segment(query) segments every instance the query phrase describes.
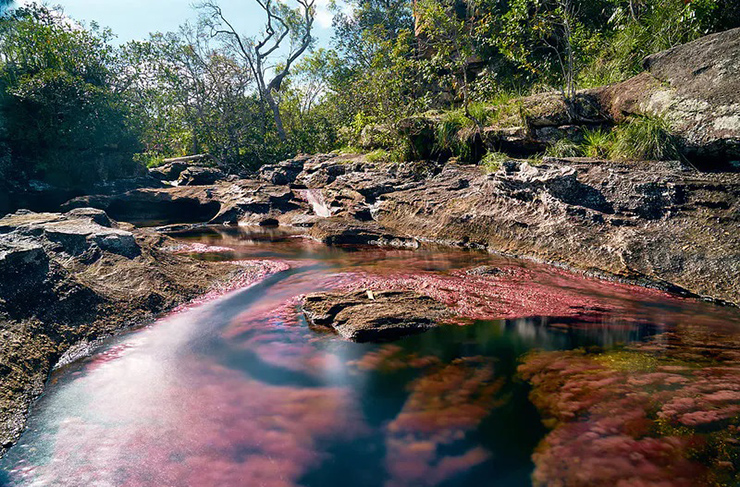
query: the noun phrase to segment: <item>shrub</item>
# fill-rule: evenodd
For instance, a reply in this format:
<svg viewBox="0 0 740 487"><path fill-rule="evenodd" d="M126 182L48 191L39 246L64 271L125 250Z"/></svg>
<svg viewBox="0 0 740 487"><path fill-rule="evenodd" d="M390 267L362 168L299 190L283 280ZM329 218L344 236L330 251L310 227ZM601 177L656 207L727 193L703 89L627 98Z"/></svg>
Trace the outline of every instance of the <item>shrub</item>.
<svg viewBox="0 0 740 487"><path fill-rule="evenodd" d="M615 158L649 160L671 160L680 159L680 153L677 141L668 122L662 117L639 116L631 119L626 123L618 127L614 133L614 142L610 155Z"/></svg>
<svg viewBox="0 0 740 487"><path fill-rule="evenodd" d="M594 130L588 130L584 132L584 140L581 147L581 151L585 156L595 158L608 158L612 152L613 140L613 136L611 132L601 129Z"/></svg>
<svg viewBox="0 0 740 487"><path fill-rule="evenodd" d="M501 166L505 162L511 158L506 154L501 152L497 152L489 152L485 154L480 163L480 165L484 168L485 172L490 173L496 172Z"/></svg>

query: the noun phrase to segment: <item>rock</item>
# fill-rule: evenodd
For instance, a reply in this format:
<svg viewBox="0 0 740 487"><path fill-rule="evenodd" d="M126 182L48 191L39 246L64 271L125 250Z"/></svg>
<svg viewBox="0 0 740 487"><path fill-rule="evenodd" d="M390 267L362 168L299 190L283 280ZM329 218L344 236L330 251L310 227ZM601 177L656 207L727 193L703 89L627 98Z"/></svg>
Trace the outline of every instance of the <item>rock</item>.
<svg viewBox="0 0 740 487"><path fill-rule="evenodd" d="M740 283L731 276L740 275L740 173L703 173L682 162L608 161L584 158L544 158L541 165L514 159L506 160L498 171L489 175L477 166L420 162L388 165L366 162L362 156L328 154L297 158L266 170L260 179L221 181L209 186L142 189L115 196L85 197L70 201L64 208L95 207L107 211L114 219L134 221L136 217L168 223L238 223L306 227L308 236L329 245L373 245L416 248L421 240L493 251L562 264L592 273L740 304ZM285 186L268 183L275 173L294 181Z"/></svg>
<svg viewBox="0 0 740 487"><path fill-rule="evenodd" d="M178 186L198 186L211 185L220 180L225 178L225 174L220 170L215 168L192 166L194 167L189 167L180 173L177 182Z"/></svg>
<svg viewBox="0 0 740 487"><path fill-rule="evenodd" d="M189 167L185 162L171 162L160 166L149 169L149 174L154 177L162 181L177 181L181 173Z"/></svg>
<svg viewBox="0 0 740 487"><path fill-rule="evenodd" d="M391 232L374 222L359 222L346 219L335 218L318 220L308 232L308 236L327 245L339 246L344 245L368 245L386 247L418 248L419 244L416 239L402 236L397 233Z"/></svg>
<svg viewBox="0 0 740 487"><path fill-rule="evenodd" d="M446 307L431 298L409 291L382 291L376 292L359 291L348 293L321 293L308 295L304 298L302 309L310 324L317 327L329 327L346 339L359 342L376 341L386 341L400 338L407 335L422 332L439 325L444 319L449 318L450 314Z"/></svg>
<svg viewBox="0 0 740 487"><path fill-rule="evenodd" d="M136 257L141 250L136 241L132 232L110 227L114 226L104 212L90 208L85 208L72 211L65 215L55 214L17 213L0 219L0 232L6 232L29 237L39 237L58 247L58 251L72 255L79 255L98 249L118 254L130 258ZM108 226L99 225L95 219L108 223Z"/></svg>
<svg viewBox="0 0 740 487"><path fill-rule="evenodd" d="M699 173L673 163L643 162L610 162L576 159L572 160L551 160L537 167L517 160L508 162L496 173L486 175L477 167L448 164L443 171L420 186L384 194L373 206L373 217L389 232L442 243L477 248L564 264L590 272L599 272L673 290L679 290L740 304L740 282L728 276L740 276L740 174ZM468 181L463 185L450 183L461 180Z"/></svg>
<svg viewBox="0 0 740 487"><path fill-rule="evenodd" d="M683 146L683 151L696 165L713 169L729 167L728 163L740 160L740 78L737 74L740 70L740 27L704 37L697 40L650 56L645 59L646 72L619 84L590 91L599 99L604 111L618 122L628 115L656 115L665 117L671 124Z"/></svg>
<svg viewBox="0 0 740 487"><path fill-rule="evenodd" d="M112 228L114 224L107 214L102 210L94 208L75 208L67 213L70 217L79 218L89 218L97 224L105 227Z"/></svg>
<svg viewBox="0 0 740 487"><path fill-rule="evenodd" d="M498 276L503 275L510 274L510 270L503 269L496 267L487 265L483 265L467 270L466 274L474 276Z"/></svg>
<svg viewBox="0 0 740 487"><path fill-rule="evenodd" d="M164 159L164 164L171 164L180 163L185 164L188 166L219 166L220 164L219 160L215 157L209 154L195 154L197 155L184 156Z"/></svg>
<svg viewBox="0 0 740 487"><path fill-rule="evenodd" d="M305 162L311 158L307 156L298 156L298 157L275 164L270 164L262 166L259 170L259 177L268 182L275 185L288 185L294 183L299 173L303 170Z"/></svg>
<svg viewBox="0 0 740 487"><path fill-rule="evenodd" d="M165 237L149 230L124 231L101 211L85 208L64 214L21 211L0 219L0 392L0 457L19 437L25 424L28 408L43 391L43 386L54 365L77 343L94 341L112 334L128 326L146 323L157 315L201 294L215 285L240 275L247 269L227 263L200 262L162 249L173 244Z"/></svg>
<svg viewBox="0 0 740 487"><path fill-rule="evenodd" d="M284 186L274 186L258 180L244 179L233 181L219 181L213 185L203 186L189 186L143 189L112 196L90 196L75 198L62 205L63 211L81 207L92 207L104 210L116 220L147 224L153 222L159 225L181 223L257 223L266 218L274 218L278 215L301 208L301 204L291 190Z"/></svg>
<svg viewBox="0 0 740 487"><path fill-rule="evenodd" d="M78 208L91 207L103 210L116 220L134 222L190 223L207 221L216 216L221 208L220 203L212 198L212 192L200 187L170 187L158 189L143 189L112 196L88 196L75 198L62 205L62 210L70 210Z"/></svg>

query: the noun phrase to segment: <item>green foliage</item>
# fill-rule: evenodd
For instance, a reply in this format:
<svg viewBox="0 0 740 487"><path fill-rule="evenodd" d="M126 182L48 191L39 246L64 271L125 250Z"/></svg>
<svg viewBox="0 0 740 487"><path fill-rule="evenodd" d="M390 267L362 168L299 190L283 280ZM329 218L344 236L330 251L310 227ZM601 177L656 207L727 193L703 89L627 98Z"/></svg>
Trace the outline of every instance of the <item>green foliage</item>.
<svg viewBox="0 0 740 487"><path fill-rule="evenodd" d="M444 114L436 127L435 142L439 151L450 151L453 156L465 161L469 161L472 155L471 150L471 140L475 133L476 125L470 118L466 116L463 110L454 110Z"/></svg>
<svg viewBox="0 0 740 487"><path fill-rule="evenodd" d="M648 160L673 160L681 158L677 142L669 123L662 117L636 117L631 119L626 123L617 127L614 133L614 144L611 151L611 156L616 158Z"/></svg>
<svg viewBox="0 0 740 487"><path fill-rule="evenodd" d="M614 141L612 133L602 129L586 130L583 137L582 151L583 155L593 158L599 158L601 159L609 157L612 152Z"/></svg>
<svg viewBox="0 0 740 487"><path fill-rule="evenodd" d="M487 152L483 157L480 162L481 167L483 167L484 171L488 173L493 173L499 170L503 163L511 159L507 154L500 152Z"/></svg>
<svg viewBox="0 0 740 487"><path fill-rule="evenodd" d="M391 162L391 154L387 150L381 149L376 149L376 150L369 152L364 155L366 161L371 163L380 162Z"/></svg>
<svg viewBox="0 0 740 487"><path fill-rule="evenodd" d="M581 145L568 139L560 139L548 147L545 152L545 155L551 157L578 157L583 155L583 149Z"/></svg>
<svg viewBox="0 0 740 487"><path fill-rule="evenodd" d="M638 72L644 56L715 31L740 26L740 3L735 0L482 0L352 0L335 16L334 48L308 52L267 92L250 68L249 53L241 52L233 37L213 36L208 22L183 26L178 33L154 34L147 40L113 48L109 31L82 28L59 12L42 7L24 7L0 18L0 173L4 177L40 178L63 185L84 186L97 180L134 174L143 165L157 165L165 158L206 152L231 166L253 168L300 153L328 152L343 146L383 147L366 155L369 159L394 161L451 156L470 163L481 157L481 126L509 127L526 125L525 105L515 99L536 90L558 87L565 93L579 87L620 81ZM586 131L582 145L560 140L547 149L547 155L665 159L679 157L675 140L665 120L638 117L612 132ZM294 28L301 22L287 6L276 6ZM286 137L278 130L271 103L278 107ZM406 133L398 136L395 129L406 123ZM494 152L484 157L495 162Z"/></svg>
<svg viewBox="0 0 740 487"><path fill-rule="evenodd" d="M581 85L586 86L596 86L619 82L642 71L642 61L646 56L698 38L712 30L713 18L719 6L719 0L699 0L688 2L681 0L652 0L647 2L633 3L616 2L608 22L604 26L605 35L603 35L599 50L588 67L581 73Z"/></svg>
<svg viewBox="0 0 740 487"><path fill-rule="evenodd" d="M133 155L133 160L149 168L153 168L158 167L164 165L165 157L159 154L150 152L144 152L138 153Z"/></svg>
<svg viewBox="0 0 740 487"><path fill-rule="evenodd" d="M8 172L20 178L37 178L63 186L85 186L100 180L135 174L137 164L133 162L133 154L139 150L138 135L125 99L113 86L116 75L116 58L109 44L111 33L94 29L86 30L62 18L59 12L35 5L18 9L0 19L0 118L4 121L1 135L10 153Z"/></svg>

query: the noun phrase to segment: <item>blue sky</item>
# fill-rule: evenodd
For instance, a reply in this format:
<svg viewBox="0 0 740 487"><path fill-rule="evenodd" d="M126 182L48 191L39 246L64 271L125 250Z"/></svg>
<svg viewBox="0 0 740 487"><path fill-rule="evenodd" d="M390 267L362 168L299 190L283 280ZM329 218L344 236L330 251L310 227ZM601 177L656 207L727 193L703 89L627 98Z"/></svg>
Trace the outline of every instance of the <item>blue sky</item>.
<svg viewBox="0 0 740 487"><path fill-rule="evenodd" d="M197 17L197 12L192 7L194 2L190 0L52 0L44 3L52 5L60 5L68 16L88 24L93 20L102 26L111 28L116 35L118 43L124 43L130 40L142 40L147 38L150 32L158 32L176 31L180 25L187 20L194 21ZM254 0L219 0L225 16L232 21L240 32L247 35L256 35L263 25L264 17L260 8ZM314 35L319 38L319 44L326 46L331 36L331 15L328 9L328 0L316 0L317 12ZM15 5L34 2L31 0L17 0ZM290 4L291 0L285 0Z"/></svg>

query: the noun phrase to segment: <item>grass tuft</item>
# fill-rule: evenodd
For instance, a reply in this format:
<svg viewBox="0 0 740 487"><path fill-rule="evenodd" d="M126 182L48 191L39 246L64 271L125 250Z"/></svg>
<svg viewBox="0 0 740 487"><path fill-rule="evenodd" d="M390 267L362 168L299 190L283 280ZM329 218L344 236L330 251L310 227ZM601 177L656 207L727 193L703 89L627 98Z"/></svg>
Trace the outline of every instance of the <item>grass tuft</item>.
<svg viewBox="0 0 740 487"><path fill-rule="evenodd" d="M615 158L639 160L673 160L680 159L680 153L676 138L673 134L670 124L663 117L653 117L641 116L630 119L627 123L617 127L614 133L614 144L611 151L611 156Z"/></svg>
<svg viewBox="0 0 740 487"><path fill-rule="evenodd" d="M379 149L371 151L365 154L364 157L366 161L371 163L378 162L390 162L392 158L390 153L383 149Z"/></svg>
<svg viewBox="0 0 740 487"><path fill-rule="evenodd" d="M494 152L496 151L486 153L481 160L480 163L486 173L492 173L498 171L505 161L510 160L510 158L507 154L500 152Z"/></svg>
<svg viewBox="0 0 740 487"><path fill-rule="evenodd" d="M562 157L578 157L583 155L583 149L581 145L568 139L560 139L548 147L545 152L545 156L553 157L557 158Z"/></svg>
<svg viewBox="0 0 740 487"><path fill-rule="evenodd" d="M601 129L594 130L588 130L584 132L584 140L581 147L582 154L588 157L602 159L608 158L611 154L614 142L613 134L611 132Z"/></svg>

